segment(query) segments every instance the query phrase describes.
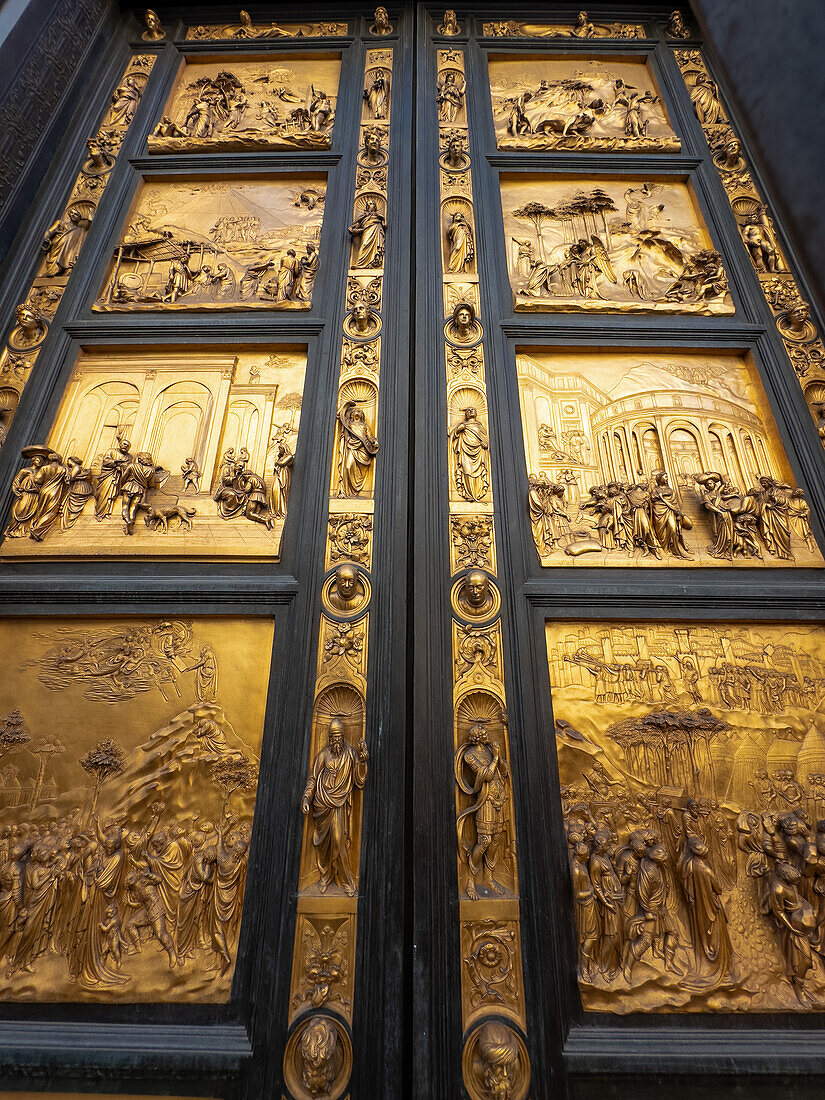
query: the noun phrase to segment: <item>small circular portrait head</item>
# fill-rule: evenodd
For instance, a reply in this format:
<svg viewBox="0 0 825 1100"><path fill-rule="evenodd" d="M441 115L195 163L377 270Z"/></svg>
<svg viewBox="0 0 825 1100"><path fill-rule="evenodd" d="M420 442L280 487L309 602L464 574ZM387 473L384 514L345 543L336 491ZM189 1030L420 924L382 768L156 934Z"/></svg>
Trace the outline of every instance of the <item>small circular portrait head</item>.
<svg viewBox="0 0 825 1100"><path fill-rule="evenodd" d="M444 329L445 336L451 344L466 347L471 347L476 345L481 341L483 334L482 326L477 319L474 306L470 302L463 301L456 304L450 317L445 324Z"/></svg>
<svg viewBox="0 0 825 1100"><path fill-rule="evenodd" d="M284 1055L284 1080L292 1096L299 1100L337 1100L344 1093L352 1068L352 1050L350 1038L342 1022L330 1015L317 1012L301 1022L289 1038Z"/></svg>
<svg viewBox="0 0 825 1100"><path fill-rule="evenodd" d="M523 1040L511 1026L496 1019L488 1019L472 1032L466 1043L462 1059L462 1068L465 1085L472 1100L525 1100L530 1083L530 1070L529 1057Z"/></svg>
<svg viewBox="0 0 825 1100"><path fill-rule="evenodd" d="M380 315L364 302L356 302L344 319L343 326L346 335L351 339L357 341L368 341L374 339L379 333L381 329L381 320Z"/></svg>
<svg viewBox="0 0 825 1100"><path fill-rule="evenodd" d="M370 27L370 34L377 36L384 36L392 33L393 29L391 22L390 24L387 8L380 6L375 10L374 17L374 21Z"/></svg>
<svg viewBox="0 0 825 1100"><path fill-rule="evenodd" d="M353 563L345 562L336 567L324 583L322 590L322 601L326 610L336 617L348 617L359 614L367 607L371 593L370 584L366 574Z"/></svg>
<svg viewBox="0 0 825 1100"><path fill-rule="evenodd" d="M453 586L451 597L454 612L466 620L486 621L499 613L501 604L500 592L487 573L479 569L474 569L457 579Z"/></svg>
<svg viewBox="0 0 825 1100"><path fill-rule="evenodd" d="M142 39L146 41L158 41L164 38L166 33L156 12L151 9L147 9L144 16L144 23L145 29L142 34Z"/></svg>

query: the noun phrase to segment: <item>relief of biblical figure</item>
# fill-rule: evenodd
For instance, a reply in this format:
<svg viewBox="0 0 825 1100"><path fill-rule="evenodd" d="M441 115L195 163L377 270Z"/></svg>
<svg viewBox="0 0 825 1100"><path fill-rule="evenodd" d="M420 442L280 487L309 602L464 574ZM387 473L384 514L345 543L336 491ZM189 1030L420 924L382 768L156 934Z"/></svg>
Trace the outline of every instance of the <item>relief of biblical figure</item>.
<svg viewBox="0 0 825 1100"><path fill-rule="evenodd" d="M475 251L473 230L465 215L458 211L452 214L452 219L446 230L446 237L448 249L447 266L447 271L451 273L462 273L472 270Z"/></svg>
<svg viewBox="0 0 825 1100"><path fill-rule="evenodd" d="M319 751L314 761L301 804L302 812L312 816L313 829L312 842L320 878L318 888L323 894L332 886L340 886L349 897L356 893L356 884L351 861L351 825L354 791L365 786L367 775L368 750L363 738L359 741L357 751L345 741L344 723L336 717L329 722L327 745Z"/></svg>
<svg viewBox="0 0 825 1100"><path fill-rule="evenodd" d="M506 893L506 888L496 881L494 874L502 846L506 848L509 815L508 766L501 757L499 743L492 741L484 724L478 722L469 730L468 739L457 750L455 761L456 780L462 793L470 797L473 801L458 814L457 825L460 852L468 870L466 893L472 899L478 899L478 885L495 895Z"/></svg>
<svg viewBox="0 0 825 1100"><path fill-rule="evenodd" d="M347 401L337 415L339 426L339 456L338 460L339 480L339 494L345 496L358 496L365 492L379 446L367 423L364 412L355 401Z"/></svg>
<svg viewBox="0 0 825 1100"><path fill-rule="evenodd" d="M567 309L604 312L652 312L722 314L734 312L725 271L702 222L688 185L679 181L637 183L626 178L599 181L599 187L584 179L576 186L557 180L523 182L514 178L501 177L505 231L510 241L509 264L516 309L525 311Z"/></svg>
<svg viewBox="0 0 825 1100"><path fill-rule="evenodd" d="M386 220L379 211L377 201L370 198L365 201L363 212L349 227L349 233L357 243L357 249L352 266L356 268L379 268L383 266L385 248Z"/></svg>
<svg viewBox="0 0 825 1100"><path fill-rule="evenodd" d="M469 501L481 501L488 495L490 485L489 474L489 439L486 427L478 419L476 408L469 407L463 410L463 418L450 429L449 434L453 456L453 470L456 488L462 499Z"/></svg>
<svg viewBox="0 0 825 1100"><path fill-rule="evenodd" d="M548 56L539 60L519 61L496 59L489 61L490 83L497 143L500 149L549 149L618 152L672 153L680 151L680 143L671 126L650 69L645 63L620 59L592 60L584 64L568 59L555 59Z"/></svg>
<svg viewBox="0 0 825 1100"><path fill-rule="evenodd" d="M176 82L161 119L148 141L149 152L246 151L282 148L322 149L330 147L341 60L317 60L284 57L282 66L262 61L239 60L226 64L190 60Z"/></svg>
<svg viewBox="0 0 825 1100"><path fill-rule="evenodd" d="M579 944L579 984L585 1008L600 1011L744 1011L821 1010L824 1001L821 957L825 943L825 907L820 903L825 875L825 726L819 704L825 677L825 644L817 628L707 623L565 623L563 628L546 627L563 807L569 851L573 909Z"/></svg>

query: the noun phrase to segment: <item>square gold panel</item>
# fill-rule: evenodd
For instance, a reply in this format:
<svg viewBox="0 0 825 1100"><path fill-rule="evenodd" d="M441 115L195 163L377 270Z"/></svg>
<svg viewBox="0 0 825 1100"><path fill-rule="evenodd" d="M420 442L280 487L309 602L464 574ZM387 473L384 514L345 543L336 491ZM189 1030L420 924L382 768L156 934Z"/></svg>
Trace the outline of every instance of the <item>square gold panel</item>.
<svg viewBox="0 0 825 1100"><path fill-rule="evenodd" d="M749 354L611 349L587 350L520 348L516 358L528 479L528 510L536 549L543 566L820 566L824 563L810 527L810 508L795 483L754 363Z"/></svg>
<svg viewBox="0 0 825 1100"><path fill-rule="evenodd" d="M331 143L340 71L340 55L301 55L279 54L268 58L250 57L187 60L182 67L158 125L148 140L150 152L212 152L278 149L327 149Z"/></svg>
<svg viewBox="0 0 825 1100"><path fill-rule="evenodd" d="M617 56L587 57L490 55L488 66L494 123L498 148L518 150L551 150L600 152L679 153L681 145L673 130L651 69L646 59Z"/></svg>
<svg viewBox="0 0 825 1100"><path fill-rule="evenodd" d="M229 999L240 927L258 774L274 627L271 619L167 619L133 618L74 618L0 621L0 643L4 672L0 693L0 951L4 965L0 1001L223 1002Z"/></svg>
<svg viewBox="0 0 825 1100"><path fill-rule="evenodd" d="M45 447L24 448L23 466L14 483L12 515L0 552L4 558L76 558L107 557L277 559L290 494L306 366L306 348L281 348L244 351L227 346L191 350L138 348L81 352Z"/></svg>
<svg viewBox="0 0 825 1100"><path fill-rule="evenodd" d="M548 622L546 635L562 802L568 845L579 952L579 988L585 1009L623 1013L639 1011L797 1011L825 1009L825 901L825 630L821 626L691 622Z"/></svg>
<svg viewBox="0 0 825 1100"><path fill-rule="evenodd" d="M94 309L100 311L173 311L184 310L309 309L319 264L318 250L326 189L326 177L304 175L222 179L144 181L140 186Z"/></svg>
<svg viewBox="0 0 825 1100"><path fill-rule="evenodd" d="M501 175L501 192L508 267L517 311L655 312L715 315L735 312L721 258L715 250L689 182L673 178L646 180L628 177L532 175Z"/></svg>

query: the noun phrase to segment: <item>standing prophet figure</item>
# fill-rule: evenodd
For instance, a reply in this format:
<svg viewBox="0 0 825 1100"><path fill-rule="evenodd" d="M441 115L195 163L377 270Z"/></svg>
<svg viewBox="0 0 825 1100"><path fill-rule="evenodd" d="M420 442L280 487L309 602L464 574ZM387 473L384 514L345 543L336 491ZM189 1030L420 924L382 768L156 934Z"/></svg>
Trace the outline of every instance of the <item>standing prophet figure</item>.
<svg viewBox="0 0 825 1100"><path fill-rule="evenodd" d="M339 466L340 485L339 496L359 496L364 490L368 475L380 447L366 422L365 414L354 401L347 401L337 415L340 427Z"/></svg>
<svg viewBox="0 0 825 1100"><path fill-rule="evenodd" d="M478 421L476 408L469 407L464 410L464 418L449 431L454 459L454 473L457 489L463 499L469 501L483 500L489 488L489 478L487 460L489 449L489 440L486 428Z"/></svg>
<svg viewBox="0 0 825 1100"><path fill-rule="evenodd" d="M369 87L365 89L363 96L373 119L386 119L389 105L390 86L389 77L384 69L376 69Z"/></svg>
<svg viewBox="0 0 825 1100"><path fill-rule="evenodd" d="M358 248L353 267L360 268L374 268L382 266L385 248L386 221L378 209L377 202L373 199L367 199L363 213L349 226L349 234L358 241Z"/></svg>
<svg viewBox="0 0 825 1100"><path fill-rule="evenodd" d="M447 265L448 271L462 273L470 269L474 255L474 241L472 228L464 215L460 211L453 214L452 219L446 231L446 237L449 251Z"/></svg>
<svg viewBox="0 0 825 1100"><path fill-rule="evenodd" d="M363 789L366 781L369 755L364 737L359 740L357 751L344 740L344 722L337 716L329 721L328 744L318 752L313 763L312 771L304 792L301 808L304 815L312 814L314 830L312 842L320 875L319 888L323 894L333 884L340 885L348 896L355 896L356 888L350 857L352 826L353 793L355 789Z"/></svg>
<svg viewBox="0 0 825 1100"><path fill-rule="evenodd" d="M468 866L467 896L475 901L478 897L477 880L481 876L483 886L494 894L503 894L507 891L492 876L497 863L501 838L506 837L509 795L507 789L508 765L501 759L499 744L491 741L484 723L473 724L467 739L457 750L455 758L455 778L461 792L474 799L457 817L457 828L459 847ZM466 827L472 817L476 834L475 843L465 838Z"/></svg>

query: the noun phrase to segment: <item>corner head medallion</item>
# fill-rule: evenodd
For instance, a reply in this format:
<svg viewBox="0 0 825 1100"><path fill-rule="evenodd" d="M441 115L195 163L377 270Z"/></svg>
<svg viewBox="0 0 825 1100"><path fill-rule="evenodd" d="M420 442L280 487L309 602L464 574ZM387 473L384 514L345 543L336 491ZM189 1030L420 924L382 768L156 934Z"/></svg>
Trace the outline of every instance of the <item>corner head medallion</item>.
<svg viewBox="0 0 825 1100"><path fill-rule="evenodd" d="M530 1070L529 1057L524 1042L512 1027L496 1019L485 1022L472 1032L465 1045L462 1061L462 1067L465 1086L472 1100L525 1100L530 1082Z"/></svg>
<svg viewBox="0 0 825 1100"><path fill-rule="evenodd" d="M344 1093L352 1068L352 1049L351 1042L343 1024L332 1016L318 1013L310 1016L299 1025L288 1040L284 1057L284 1079L291 1095L298 1100L337 1100Z"/></svg>
<svg viewBox="0 0 825 1100"><path fill-rule="evenodd" d="M16 306L14 311L16 323L8 338L9 347L17 351L26 351L39 347L45 339L48 331L48 325L46 319L26 303L21 303Z"/></svg>
<svg viewBox="0 0 825 1100"><path fill-rule="evenodd" d="M486 621L498 614L501 604L501 598L498 588L484 571L476 569L459 578L453 586L451 597L453 611L459 616L467 620Z"/></svg>
<svg viewBox="0 0 825 1100"><path fill-rule="evenodd" d="M682 39L688 39L691 35L690 30L684 21L681 11L675 10L671 12L665 28L665 32L668 37Z"/></svg>
<svg viewBox="0 0 825 1100"><path fill-rule="evenodd" d="M380 315L364 302L357 302L346 315L343 322L343 328L347 337L355 341L370 341L378 335L381 329L381 320Z"/></svg>
<svg viewBox="0 0 825 1100"><path fill-rule="evenodd" d="M364 574L352 563L343 563L337 567L324 584L322 592L322 601L326 610L336 617L348 617L361 613L368 604L371 592L369 582Z"/></svg>
<svg viewBox="0 0 825 1100"><path fill-rule="evenodd" d="M470 347L477 345L483 339L483 329L477 318L474 306L467 302L458 302L455 307L451 316L446 322L444 328L444 334L449 343L455 346Z"/></svg>
<svg viewBox="0 0 825 1100"><path fill-rule="evenodd" d="M385 36L393 33L393 27L389 20L388 12L385 7L379 6L375 11L374 16L374 20L369 29L370 33L374 36Z"/></svg>
<svg viewBox="0 0 825 1100"><path fill-rule="evenodd" d="M382 145L383 131L376 126L365 130L363 138L363 144L357 155L357 162L362 167L380 167L388 164L388 156Z"/></svg>
<svg viewBox="0 0 825 1100"><path fill-rule="evenodd" d="M458 23L455 10L447 9L444 13L443 20L437 29L440 35L452 37L461 34L461 28Z"/></svg>
<svg viewBox="0 0 825 1100"><path fill-rule="evenodd" d="M440 166L449 172L464 172L470 167L470 159L464 150L462 136L457 132L453 132L448 136L444 150L439 159Z"/></svg>
<svg viewBox="0 0 825 1100"><path fill-rule="evenodd" d="M144 15L144 21L145 29L142 34L142 39L146 41L160 41L166 37L166 32L161 23L157 13L151 9L147 9Z"/></svg>

